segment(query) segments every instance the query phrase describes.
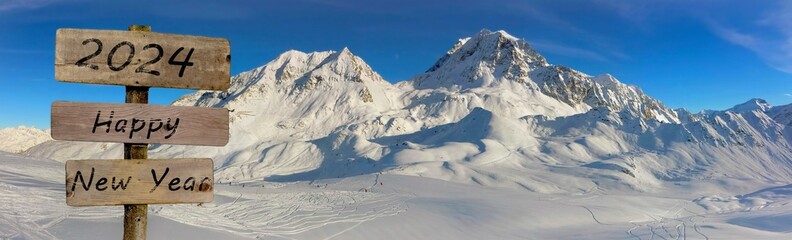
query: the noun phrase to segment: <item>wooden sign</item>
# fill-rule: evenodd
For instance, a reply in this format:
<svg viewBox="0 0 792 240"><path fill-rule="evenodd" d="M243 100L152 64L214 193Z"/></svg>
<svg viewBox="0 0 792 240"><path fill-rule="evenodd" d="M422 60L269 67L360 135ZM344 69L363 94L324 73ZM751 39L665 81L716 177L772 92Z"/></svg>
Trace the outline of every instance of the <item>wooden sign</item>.
<svg viewBox="0 0 792 240"><path fill-rule="evenodd" d="M66 162L66 201L68 206L91 206L137 204L207 203L213 201L213 190L214 186L213 167L211 159L174 159L162 160L126 159L124 160L70 160Z"/></svg>
<svg viewBox="0 0 792 240"><path fill-rule="evenodd" d="M55 58L55 78L60 81L69 82L137 86L215 90L227 90L230 83L230 46L227 39L134 31L87 30L79 29L58 29L56 35Z"/></svg>
<svg viewBox="0 0 792 240"><path fill-rule="evenodd" d="M63 102L53 102L51 112L51 134L53 139L60 140L106 142L137 143L154 143L215 146L225 146L229 138L229 113L227 109L139 104L106 104Z"/></svg>

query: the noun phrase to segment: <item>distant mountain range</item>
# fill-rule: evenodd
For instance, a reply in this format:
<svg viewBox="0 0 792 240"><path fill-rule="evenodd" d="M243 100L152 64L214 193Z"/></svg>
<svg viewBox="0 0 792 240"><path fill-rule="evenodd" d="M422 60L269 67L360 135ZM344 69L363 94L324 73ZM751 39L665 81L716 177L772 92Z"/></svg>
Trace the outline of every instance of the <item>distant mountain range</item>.
<svg viewBox="0 0 792 240"><path fill-rule="evenodd" d="M481 185L515 187L540 192L583 192L595 189L608 190L653 191L667 184L717 183L721 186L738 187L745 182L775 183L792 181L792 105L774 107L760 99L754 99L727 110L692 113L682 109L670 109L635 86L624 84L609 74L591 76L564 66L551 64L527 43L504 32L483 30L474 37L461 39L428 70L407 81L392 84L385 80L361 59L348 50L306 53L293 50L285 52L267 64L232 77L232 87L226 92L201 91L183 96L174 105L223 107L231 110L231 139L226 147L152 145L149 157L211 157L215 160L216 178L222 182L259 180L282 181L321 179L382 172L421 176ZM12 151L29 148L24 154L59 160L117 158L122 157L120 144L12 140L20 145L1 149Z"/></svg>
<svg viewBox="0 0 792 240"><path fill-rule="evenodd" d="M50 131L38 129L34 127L19 126L15 128L10 128L0 129L0 139L4 139L0 144L0 151L15 153L19 153L41 143L52 140L50 136Z"/></svg>

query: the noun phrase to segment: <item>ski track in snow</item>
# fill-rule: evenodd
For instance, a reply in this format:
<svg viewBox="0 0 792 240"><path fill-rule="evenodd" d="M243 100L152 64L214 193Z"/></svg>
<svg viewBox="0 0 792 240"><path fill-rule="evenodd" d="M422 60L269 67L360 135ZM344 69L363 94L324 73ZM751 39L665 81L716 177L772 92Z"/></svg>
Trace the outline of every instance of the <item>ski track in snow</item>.
<svg viewBox="0 0 792 240"><path fill-rule="evenodd" d="M150 205L150 213L184 224L227 232L243 237L262 239L304 239L308 236L317 237L313 230L322 229L318 239L331 239L344 238L345 233L355 230L366 222L385 217L398 215L409 210L408 201L416 197L414 193L398 191L379 184L381 177L378 173L346 182L328 181L329 187L325 187L323 181L299 183L261 183L267 186L250 183L244 187L233 186L217 188L215 202L201 205ZM106 221L121 218L121 209L117 207L95 207L77 208L69 207L64 204L62 184L41 182L0 171L0 202L5 203L0 205L0 239L58 239L58 235L49 231L66 220ZM632 239L710 239L700 224L710 215L695 212L688 209L690 201L671 199L676 202L665 208L636 210L644 215L626 223L611 219L613 213L601 208L603 202L611 201L612 196L595 194L560 196L537 201L554 203L582 208L596 225L601 225L605 228L627 228L626 237ZM333 188L343 186L348 189L358 189L355 185L364 186L369 192ZM693 235L687 232L688 226L692 226ZM717 215L728 214L731 212L718 212ZM589 202L594 205L581 205Z"/></svg>
<svg viewBox="0 0 792 240"><path fill-rule="evenodd" d="M406 201L412 197L402 194L373 192L374 185L369 192L333 190L314 190L302 192L267 192L260 189L253 192L248 192L235 196L228 194L237 194L229 192L216 192L218 196L236 197L231 203L207 204L200 207L173 205L156 209L157 214L181 222L197 226L211 226L215 228L234 232L241 235L259 238L274 237L287 238L292 235L296 235L331 224L342 223L354 223L353 227L344 229L331 236L337 236L365 222L382 217L397 215L407 210Z"/></svg>
<svg viewBox="0 0 792 240"><path fill-rule="evenodd" d="M655 221L643 222L632 222L633 226L626 231L627 235L631 238L636 239L645 239L640 236L648 236L648 239L663 239L668 240L672 239L677 240L683 240L688 239L687 226L692 225L694 232L698 235L694 238L691 235L691 239L703 239L707 240L711 239L700 229L700 224L702 220L707 218L706 214L701 214L693 212L684 207L688 203L679 203L684 205L682 206L676 205L660 216L655 216L647 215ZM672 211L673 209L674 213L671 217L663 217ZM686 216L681 216L683 211L691 214ZM673 230L669 230L670 226L673 226ZM718 213L725 214L730 212Z"/></svg>
<svg viewBox="0 0 792 240"><path fill-rule="evenodd" d="M706 217L706 216L702 214L698 214L686 209L684 210L688 212L692 214L694 214L688 218L691 223L692 221L694 231L700 235L706 240L709 240L709 237L702 232L701 231L698 225L701 221L694 221L693 219L696 217L700 217L702 218L702 222Z"/></svg>
<svg viewBox="0 0 792 240"><path fill-rule="evenodd" d="M329 225L340 223L354 223L351 227L345 228L331 235L328 239L342 234L365 222L382 217L397 215L407 210L406 202L412 196L397 193L375 192L382 190L379 185L374 185L369 192L317 189L284 191L272 193L261 187L250 192L251 187L226 190L219 188L216 192L216 197L222 200L200 206L190 205L153 205L149 207L150 214L157 215L189 225L211 228L253 238L272 238L293 239L292 236ZM0 204L0 234L0 239L59 239L48 231L66 219L79 220L95 220L121 217L122 209L117 207L69 207L64 204L63 185L54 183L36 183L43 186L32 186L31 180L19 178L11 174L0 172Z"/></svg>
<svg viewBox="0 0 792 240"><path fill-rule="evenodd" d="M680 202L667 209L663 212L656 215L645 213L648 218L653 220L648 222L636 220L628 221L631 227L625 231L628 238L642 240L644 235L649 237L645 239L662 239L666 240L675 239L673 240L687 239L687 225L690 224L694 227L694 231L702 237L708 240L708 236L702 233L698 225L699 221L695 221L695 217L707 218L702 214L698 214L690 211L685 208L689 203L680 199ZM581 207L587 211L593 221L599 225L621 225L617 224L606 223L599 219L590 207L583 205L575 205L575 203L585 200L591 200L602 196L593 193L592 195L579 198L570 198L560 197L548 199L541 199L539 200L557 202L565 205ZM692 214L683 216L681 212L686 212ZM673 230L669 230L669 226L673 226Z"/></svg>
<svg viewBox="0 0 792 240"><path fill-rule="evenodd" d="M597 223L601 225L608 225L610 224L605 224L601 222L597 219L595 215L591 209L585 206L580 206L583 208L588 211L591 215L592 219Z"/></svg>
<svg viewBox="0 0 792 240"><path fill-rule="evenodd" d="M6 183L25 183L20 180L12 178L4 174L0 179L0 204L0 222L0 226L6 226L6 228L0 228L0 239L58 239L47 230L69 218L83 218L112 217L114 213L107 213L105 208L71 208L62 203L66 200L62 191L62 185L50 183L42 187L29 187L22 185L14 185ZM46 208L40 206L51 206Z"/></svg>

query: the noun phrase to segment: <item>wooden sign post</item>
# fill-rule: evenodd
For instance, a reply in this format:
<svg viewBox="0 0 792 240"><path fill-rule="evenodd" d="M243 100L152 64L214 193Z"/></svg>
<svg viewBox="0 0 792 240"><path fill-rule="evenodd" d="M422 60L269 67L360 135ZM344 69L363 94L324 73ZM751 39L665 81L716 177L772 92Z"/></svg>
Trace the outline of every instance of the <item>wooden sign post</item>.
<svg viewBox="0 0 792 240"><path fill-rule="evenodd" d="M145 240L147 237L147 216L148 204L126 204L124 207L124 223L123 240ZM130 86L126 86L125 102L129 103L148 104L148 99L149 87ZM148 144L140 144L124 143L124 159L146 159L148 158L147 154ZM135 27L130 27L129 31L140 31L140 29L135 29ZM150 27L144 30L146 31L150 31Z"/></svg>
<svg viewBox="0 0 792 240"><path fill-rule="evenodd" d="M133 103L123 104L106 104L63 102L53 102L52 107L52 138L58 140L134 143L155 143L214 146L223 146L227 144L228 138L229 114L227 109L174 106L163 106Z"/></svg>
<svg viewBox="0 0 792 240"><path fill-rule="evenodd" d="M150 28L139 26L132 26L129 31L87 30L79 29L59 29L56 34L55 76L59 81L81 83L105 84L144 87L161 87L206 90L226 90L231 82L217 80L230 77L230 63L229 42L224 39L156 33L151 33Z"/></svg>
<svg viewBox="0 0 792 240"><path fill-rule="evenodd" d="M71 160L66 162L66 199L69 206L125 205L123 240L146 239L147 204L186 203L204 203L213 201L214 178L211 159L183 159L147 160L148 143L223 146L228 143L228 109L147 105L149 87L163 87L226 91L230 83L230 44L224 39L170 34L152 33L149 26L132 25L127 31L86 30L82 29L59 29L56 34L55 78L59 81L81 83L121 85L126 86L126 104L107 104L56 102L52 105L51 133L54 140L117 142L124 143L124 160Z"/></svg>
<svg viewBox="0 0 792 240"><path fill-rule="evenodd" d="M138 159L126 160L70 160L66 162L66 198L68 206L86 206L132 204L162 204L208 202L213 201L213 176L212 159L183 159L149 160Z"/></svg>

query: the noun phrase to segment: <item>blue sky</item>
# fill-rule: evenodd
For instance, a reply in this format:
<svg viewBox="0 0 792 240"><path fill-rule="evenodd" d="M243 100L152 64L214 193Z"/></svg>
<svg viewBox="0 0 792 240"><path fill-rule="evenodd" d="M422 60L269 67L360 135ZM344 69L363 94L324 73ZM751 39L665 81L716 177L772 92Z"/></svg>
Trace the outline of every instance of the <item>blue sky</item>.
<svg viewBox="0 0 792 240"><path fill-rule="evenodd" d="M125 30L131 24L149 24L157 32L229 38L232 49L232 75L264 64L286 50L314 51L337 50L347 47L355 54L360 56L387 80L394 82L405 80L427 69L460 38L472 36L482 29L503 30L526 40L553 64L565 65L592 75L611 73L623 82L640 86L644 91L673 108L683 107L695 111L706 109L724 109L755 97L763 98L775 105L792 103L792 1L682 1L674 0L640 1L593 0L579 1L387 1L377 0L203 1L133 1L49 0L1 0L0 5L0 98L0 127L24 125L49 128L50 103L56 100L95 102L124 102L124 87L63 83L54 81L54 39L57 28L75 28ZM152 89L151 103L167 104L190 90Z"/></svg>

